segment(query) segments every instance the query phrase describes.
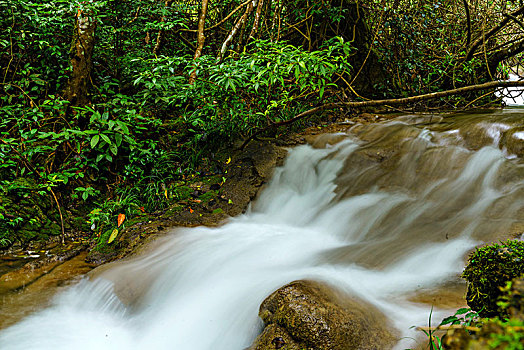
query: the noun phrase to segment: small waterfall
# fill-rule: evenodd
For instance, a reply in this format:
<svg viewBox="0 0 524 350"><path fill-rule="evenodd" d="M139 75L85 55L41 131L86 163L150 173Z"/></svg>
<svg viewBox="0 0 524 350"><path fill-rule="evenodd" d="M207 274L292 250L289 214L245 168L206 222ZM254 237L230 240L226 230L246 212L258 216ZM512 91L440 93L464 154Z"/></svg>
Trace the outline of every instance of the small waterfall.
<svg viewBox="0 0 524 350"><path fill-rule="evenodd" d="M454 123L429 125L425 128L411 125L408 119L354 129L335 145L319 148L303 145L291 150L285 164L276 170L272 180L248 212L217 228L201 227L177 230L158 240L147 254L115 264L95 278L87 278L58 296L52 306L0 332L0 348L4 350L27 349L138 349L240 350L248 347L263 327L257 316L259 305L272 291L293 280L310 279L325 281L369 302L383 312L404 337L396 347L403 348L417 345L410 338L417 336L410 326L427 324L431 305L415 302L415 296L442 286L459 283L466 253L482 242L497 239L524 222L524 165L491 143L474 150L467 146L461 129ZM453 310L439 309L434 311L433 319L449 315Z"/></svg>

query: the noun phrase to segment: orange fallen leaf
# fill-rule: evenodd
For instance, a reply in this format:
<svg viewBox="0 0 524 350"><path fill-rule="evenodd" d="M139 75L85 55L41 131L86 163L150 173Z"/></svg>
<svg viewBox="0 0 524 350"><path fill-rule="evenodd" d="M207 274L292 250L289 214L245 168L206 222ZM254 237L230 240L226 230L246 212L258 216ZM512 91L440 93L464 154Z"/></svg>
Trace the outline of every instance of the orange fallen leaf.
<svg viewBox="0 0 524 350"><path fill-rule="evenodd" d="M120 213L119 215L118 213L118 218L117 223L118 221L118 227L120 227L124 221L126 216L125 215L125 214Z"/></svg>
<svg viewBox="0 0 524 350"><path fill-rule="evenodd" d="M194 212L194 210L190 208L189 207L189 212L192 213Z"/></svg>

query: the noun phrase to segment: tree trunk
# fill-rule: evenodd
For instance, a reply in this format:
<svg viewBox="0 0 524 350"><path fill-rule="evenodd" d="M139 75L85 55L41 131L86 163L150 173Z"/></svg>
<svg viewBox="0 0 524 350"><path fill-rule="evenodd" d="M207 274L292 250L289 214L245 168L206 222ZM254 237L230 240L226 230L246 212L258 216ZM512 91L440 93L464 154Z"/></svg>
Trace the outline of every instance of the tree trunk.
<svg viewBox="0 0 524 350"><path fill-rule="evenodd" d="M95 43L94 34L96 27L96 20L79 10L76 16L74 33L69 54L70 55L72 71L67 86L64 91L64 97L69 101L72 106L83 106L89 103L88 91L91 84L92 56Z"/></svg>
<svg viewBox="0 0 524 350"><path fill-rule="evenodd" d="M162 46L164 39L164 30L160 29L159 30L157 34L156 43L153 50L153 53L156 57L159 52ZM171 4L172 0L166 0L165 3L165 9L167 9ZM163 24L164 22L165 24L166 17L167 16L163 15L160 22Z"/></svg>
<svg viewBox="0 0 524 350"><path fill-rule="evenodd" d="M250 14L254 8L257 4L257 0L252 0L248 5L244 13L237 21L229 34L226 39L223 43L217 57L217 62L221 62L224 56L229 45L238 31L247 19Z"/></svg>
<svg viewBox="0 0 524 350"><path fill-rule="evenodd" d="M254 39L256 34L257 33L260 21L261 14L264 3L264 0L259 0L259 1L255 15L254 23L251 31L249 35L249 39Z"/></svg>
<svg viewBox="0 0 524 350"><path fill-rule="evenodd" d="M194 60L198 59L201 56L205 41L205 36L204 32L205 24L205 20L207 12L208 0L202 0L201 11L199 18L198 26L197 39L197 47L194 56ZM193 84L196 78L196 68L191 74L189 80L189 84Z"/></svg>

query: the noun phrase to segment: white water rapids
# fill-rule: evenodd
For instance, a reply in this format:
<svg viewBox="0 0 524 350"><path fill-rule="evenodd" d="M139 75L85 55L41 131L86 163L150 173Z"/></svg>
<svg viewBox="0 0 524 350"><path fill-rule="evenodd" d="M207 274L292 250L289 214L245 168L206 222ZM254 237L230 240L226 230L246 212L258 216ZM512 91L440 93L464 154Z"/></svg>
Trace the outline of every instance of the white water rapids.
<svg viewBox="0 0 524 350"><path fill-rule="evenodd" d="M326 281L374 305L388 317L403 338L396 346L400 348L415 346L413 325L427 325L431 306L410 301L414 293L457 281L468 251L485 240L490 240L489 234L507 229L517 221L516 214L523 209L523 171L521 163L491 144L474 151L465 148L457 130L434 132L397 121L381 126L380 136L375 135L379 129L369 129L362 141L350 136L333 146L319 148L303 145L291 150L284 166L277 169L272 180L248 212L217 228L178 229L160 241L146 254L119 264L91 279L87 278L57 297L52 306L0 332L0 350L53 349L120 349L124 350L141 349L241 350L249 346L263 328L258 315L259 304L273 291L296 279L309 279ZM390 157L386 168L374 156L386 151L374 147L384 140L397 139L398 157ZM434 310L434 320L451 314L454 310ZM402 129L402 137L391 136Z"/></svg>

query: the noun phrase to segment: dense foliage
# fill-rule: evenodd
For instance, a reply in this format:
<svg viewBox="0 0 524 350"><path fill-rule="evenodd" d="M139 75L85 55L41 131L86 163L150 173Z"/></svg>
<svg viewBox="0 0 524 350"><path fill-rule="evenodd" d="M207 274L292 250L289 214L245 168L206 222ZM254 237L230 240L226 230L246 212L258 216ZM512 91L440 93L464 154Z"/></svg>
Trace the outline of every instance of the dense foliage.
<svg viewBox="0 0 524 350"><path fill-rule="evenodd" d="M524 47L517 31L522 13L517 3L477 1L466 8L458 6L456 1L305 1L235 0L214 1L202 12L204 1L112 0L89 1L67 0L40 2L32 0L0 0L0 248L78 229L88 231L91 226L99 236L98 224L103 221L108 228L116 227L118 213L151 212L166 207L176 194L176 188L187 175L203 169L219 172L220 151L260 129L291 118L298 113L324 102L382 96L398 97L491 80L509 60L518 60ZM468 100L460 99L440 100L437 104L466 105ZM90 219L73 222L71 218L79 215ZM492 35L486 29L501 25Z"/></svg>

